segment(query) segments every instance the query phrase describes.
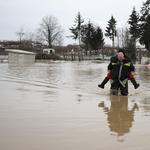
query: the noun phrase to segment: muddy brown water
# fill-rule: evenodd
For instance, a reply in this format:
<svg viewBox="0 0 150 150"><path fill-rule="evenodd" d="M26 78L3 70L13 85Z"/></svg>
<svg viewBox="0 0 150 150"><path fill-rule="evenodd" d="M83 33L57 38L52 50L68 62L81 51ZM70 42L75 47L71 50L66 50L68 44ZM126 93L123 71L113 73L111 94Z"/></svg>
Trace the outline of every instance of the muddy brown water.
<svg viewBox="0 0 150 150"><path fill-rule="evenodd" d="M43 63L39 62L32 64L16 64L0 63L0 150L93 150L114 150L118 149L123 150L149 150L150 146L150 69L145 65L135 64L135 77L140 86L136 91L129 80L129 94L127 97L119 96L110 96L109 93L110 84L108 83L103 90L98 88L97 86L107 74L107 68L108 62L97 63L88 61L78 62L63 62L61 61L49 62L48 61Z"/></svg>

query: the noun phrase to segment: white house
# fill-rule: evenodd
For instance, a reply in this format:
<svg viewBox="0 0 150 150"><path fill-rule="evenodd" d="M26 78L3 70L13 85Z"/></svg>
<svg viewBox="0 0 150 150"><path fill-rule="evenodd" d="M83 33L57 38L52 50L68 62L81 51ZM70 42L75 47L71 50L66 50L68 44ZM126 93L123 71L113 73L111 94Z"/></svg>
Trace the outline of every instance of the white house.
<svg viewBox="0 0 150 150"><path fill-rule="evenodd" d="M51 54L51 53L55 54L55 50L51 48L46 48L48 49L43 49L43 53Z"/></svg>
<svg viewBox="0 0 150 150"><path fill-rule="evenodd" d="M31 52L22 50L12 49L6 49L5 51L9 52L8 53L8 62L11 63L31 63L35 62L35 57L36 53Z"/></svg>

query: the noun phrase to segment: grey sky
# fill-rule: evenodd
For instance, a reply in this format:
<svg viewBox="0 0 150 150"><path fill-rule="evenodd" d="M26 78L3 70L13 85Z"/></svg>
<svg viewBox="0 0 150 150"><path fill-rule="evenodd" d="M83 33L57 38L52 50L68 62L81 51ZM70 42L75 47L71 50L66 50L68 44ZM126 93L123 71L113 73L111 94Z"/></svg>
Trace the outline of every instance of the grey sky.
<svg viewBox="0 0 150 150"><path fill-rule="evenodd" d="M62 0L0 0L0 22L1 20L0 27L0 40L17 40L18 37L16 36L15 32L20 31L18 30L24 25L24 32L34 32L39 26L40 21L41 22L42 18L48 15L52 15L58 18L60 24L65 31L64 34L64 45L75 43L79 42L66 38L65 36L71 35L69 28L73 25L76 16L78 12L80 12L85 22L83 23L87 23L90 19L92 23L99 25L104 31L107 25L107 24L111 17L113 15L117 22L117 27L120 28L125 26L130 14L131 14L134 6L137 12L139 12L141 8L143 2L147 0L142 1L140 0L123 0L125 1L117 0ZM108 38L106 41L106 44L109 43Z"/></svg>

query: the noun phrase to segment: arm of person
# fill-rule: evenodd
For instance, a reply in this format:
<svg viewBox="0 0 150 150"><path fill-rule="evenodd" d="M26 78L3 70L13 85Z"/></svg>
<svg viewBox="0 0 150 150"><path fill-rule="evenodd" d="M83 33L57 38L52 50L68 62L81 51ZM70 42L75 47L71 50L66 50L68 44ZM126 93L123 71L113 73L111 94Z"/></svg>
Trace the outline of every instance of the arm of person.
<svg viewBox="0 0 150 150"><path fill-rule="evenodd" d="M130 62L131 64L130 63L130 68L129 77L130 79L134 77L134 74L135 68L132 62Z"/></svg>
<svg viewBox="0 0 150 150"><path fill-rule="evenodd" d="M113 66L111 61L107 67L108 73L112 70Z"/></svg>
<svg viewBox="0 0 150 150"><path fill-rule="evenodd" d="M108 71L107 78L110 79L112 72L111 70L109 73Z"/></svg>

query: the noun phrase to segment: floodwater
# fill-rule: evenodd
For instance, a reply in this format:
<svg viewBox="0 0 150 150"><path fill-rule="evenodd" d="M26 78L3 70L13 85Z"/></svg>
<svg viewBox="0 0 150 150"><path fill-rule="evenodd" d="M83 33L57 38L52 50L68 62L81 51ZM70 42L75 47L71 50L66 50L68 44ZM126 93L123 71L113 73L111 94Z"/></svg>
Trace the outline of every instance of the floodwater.
<svg viewBox="0 0 150 150"><path fill-rule="evenodd" d="M145 65L135 64L135 77L140 86L136 91L129 80L129 94L127 97L119 96L110 96L109 94L110 82L106 84L105 89L100 89L97 85L103 80L107 73L107 68L108 62L96 63L88 61L78 62L64 62L58 61L52 62L46 61L45 63L37 62L33 64L18 64L0 63L0 150L111 150L149 150L150 146L150 69Z"/></svg>

